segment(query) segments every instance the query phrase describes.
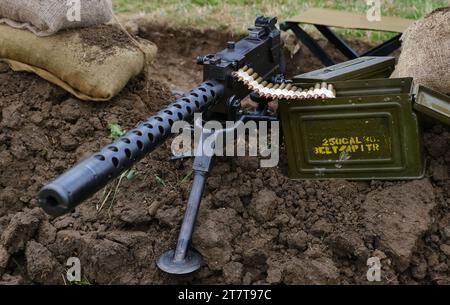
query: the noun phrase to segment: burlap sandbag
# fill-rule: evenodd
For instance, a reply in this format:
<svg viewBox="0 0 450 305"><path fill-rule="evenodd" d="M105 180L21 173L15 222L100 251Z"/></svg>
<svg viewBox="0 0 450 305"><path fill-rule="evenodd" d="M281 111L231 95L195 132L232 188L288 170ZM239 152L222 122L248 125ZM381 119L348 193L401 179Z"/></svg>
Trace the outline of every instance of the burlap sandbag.
<svg viewBox="0 0 450 305"><path fill-rule="evenodd" d="M450 93L450 8L443 8L435 11L423 18L417 21L405 31L402 37L402 50L397 67L392 76L393 77L413 77L416 84L420 84L444 93Z"/></svg>
<svg viewBox="0 0 450 305"><path fill-rule="evenodd" d="M69 30L47 37L38 37L28 31L17 29L4 25L0 25L0 59L8 63L15 71L26 71L35 73L47 80L61 87L82 100L104 101L110 99L122 90L131 78L142 72L145 66L155 57L157 50L156 46L151 42L140 40L141 48L138 47L120 30L112 26L103 25L95 27L76 30Z"/></svg>
<svg viewBox="0 0 450 305"><path fill-rule="evenodd" d="M64 29L93 26L106 23L112 19L112 5L111 0L75 0L71 1L63 0L0 0L0 23L4 23L16 28L27 29L39 36L47 36Z"/></svg>

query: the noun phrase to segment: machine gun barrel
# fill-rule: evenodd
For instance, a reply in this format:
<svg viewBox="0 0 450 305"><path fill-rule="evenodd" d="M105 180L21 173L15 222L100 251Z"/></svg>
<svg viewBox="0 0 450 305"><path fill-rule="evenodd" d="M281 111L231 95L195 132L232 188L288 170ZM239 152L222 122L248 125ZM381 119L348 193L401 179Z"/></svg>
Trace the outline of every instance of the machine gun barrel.
<svg viewBox="0 0 450 305"><path fill-rule="evenodd" d="M42 188L38 195L39 204L47 213L53 216L59 216L71 211L78 205L101 189L146 155L152 151L166 139L170 136L173 123L180 120L190 121L196 112L203 112L216 103L222 96L224 92L224 85L216 81L206 81L185 96L177 100L155 115L148 118L123 136L86 159L82 161L47 185Z"/></svg>

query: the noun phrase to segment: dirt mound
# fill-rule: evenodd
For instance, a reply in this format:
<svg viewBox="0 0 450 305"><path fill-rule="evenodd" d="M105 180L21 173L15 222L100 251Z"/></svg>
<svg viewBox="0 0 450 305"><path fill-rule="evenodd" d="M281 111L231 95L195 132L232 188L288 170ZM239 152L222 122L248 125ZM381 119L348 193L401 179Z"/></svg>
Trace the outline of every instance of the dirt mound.
<svg viewBox="0 0 450 305"><path fill-rule="evenodd" d="M101 201L101 192L70 214L53 220L36 207L36 194L42 185L68 168L83 157L110 142L108 124L118 122L127 130L172 100L170 90L187 90L201 81L201 69L195 65L194 56L222 49L226 41L238 38L222 33L166 30L162 27L139 27L140 35L156 42L160 52L152 79L135 78L119 96L109 103L85 103L69 97L65 92L30 74L11 72L6 66L0 66L0 283L62 283L65 263L69 257L75 256L81 259L83 281L102 284L221 283L239 284L270 283L367 283L367 257L378 256L382 261L382 279L384 283L450 283L449 272L450 218L449 214L450 194L448 174L450 135L448 128L435 126L425 131L424 138L428 168L426 179L409 182L291 181L286 176L286 159L277 168L259 169L257 158L219 158L208 181L192 245L204 256L205 265L199 272L183 277L173 277L158 271L155 262L160 254L174 246L189 193L192 160L168 161L170 155L169 142L160 147L137 165L137 176L132 180L124 180L114 204L97 213L96 205ZM302 68L292 68L291 74L321 66L306 54L304 59L295 63ZM399 239L399 232L404 232L405 239Z"/></svg>
<svg viewBox="0 0 450 305"><path fill-rule="evenodd" d="M98 47L104 51L110 51L115 47L126 48L130 48L133 46L134 42L119 28L107 25L101 25L97 26L79 29L76 31L79 35L82 42L83 43L89 46L94 46Z"/></svg>

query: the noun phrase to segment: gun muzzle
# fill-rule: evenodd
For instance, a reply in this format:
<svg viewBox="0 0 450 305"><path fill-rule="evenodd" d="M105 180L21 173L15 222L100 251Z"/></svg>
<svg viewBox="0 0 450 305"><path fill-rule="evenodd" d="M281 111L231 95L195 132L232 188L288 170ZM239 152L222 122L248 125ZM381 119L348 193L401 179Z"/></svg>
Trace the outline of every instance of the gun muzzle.
<svg viewBox="0 0 450 305"><path fill-rule="evenodd" d="M224 92L224 86L217 81L206 81L185 96L177 100L155 115L150 117L120 138L91 156L77 164L72 168L42 188L38 195L39 205L49 214L53 216L60 216L71 211L78 205L101 189L153 150L171 135L171 128L174 123L181 120L190 121L195 113L204 111L217 102Z"/></svg>

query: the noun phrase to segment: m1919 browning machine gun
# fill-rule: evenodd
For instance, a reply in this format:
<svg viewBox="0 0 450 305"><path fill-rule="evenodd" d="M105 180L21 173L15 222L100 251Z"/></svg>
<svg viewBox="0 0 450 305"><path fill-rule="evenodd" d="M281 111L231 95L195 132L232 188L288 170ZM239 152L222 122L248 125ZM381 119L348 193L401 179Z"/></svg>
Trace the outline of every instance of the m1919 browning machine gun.
<svg viewBox="0 0 450 305"><path fill-rule="evenodd" d="M42 188L38 195L39 204L50 215L59 216L72 211L78 205L101 189L153 150L171 135L171 126L178 121L191 121L195 113L201 112L208 116L219 116L238 117L239 101L250 94L249 81L268 84L272 81L279 80L283 70L283 65L280 33L276 26L277 18L260 16L256 19L254 27L249 28L249 36L237 42L229 42L226 48L218 53L199 57L196 61L204 67L204 82L182 97L146 120L117 140L81 162ZM201 156L195 158L193 184L176 249L169 251L162 255L157 264L165 272L177 274L189 273L198 269L201 264L201 257L197 252L188 249L192 234L207 175L211 165L211 157ZM261 105L260 109L246 118L260 120L277 120L267 115L267 105ZM247 76L245 81L236 77L238 71ZM271 84L272 92L282 86L281 82L277 85ZM241 121L246 119L240 116Z"/></svg>
<svg viewBox="0 0 450 305"><path fill-rule="evenodd" d="M69 212L131 167L170 136L173 125L179 121L192 121L195 113L201 112L209 120L232 120L238 123L253 121L279 121L269 110L269 101L278 100L289 169L289 177L296 179L318 179L335 178L358 179L413 179L421 177L423 170L418 119L412 108L435 117L448 124L450 120L450 98L421 86L415 90L411 79L387 79L394 69L395 59L391 57L364 57L294 77L292 81L285 81L280 33L276 26L277 18L258 17L248 36L237 42L229 42L226 48L218 53L199 57L196 61L204 67L204 82L199 86L146 120L117 140L81 162L44 187L38 194L38 203L50 215L59 216ZM193 182L176 248L165 253L159 258L157 265L163 271L174 274L187 274L201 267L201 256L189 247L208 172L212 167L213 154L196 153L193 163L194 174ZM208 129L202 126L201 140L212 140L212 147L218 142L216 136L220 133L236 132L236 128ZM254 111L243 111L240 101L249 95L258 106Z"/></svg>

